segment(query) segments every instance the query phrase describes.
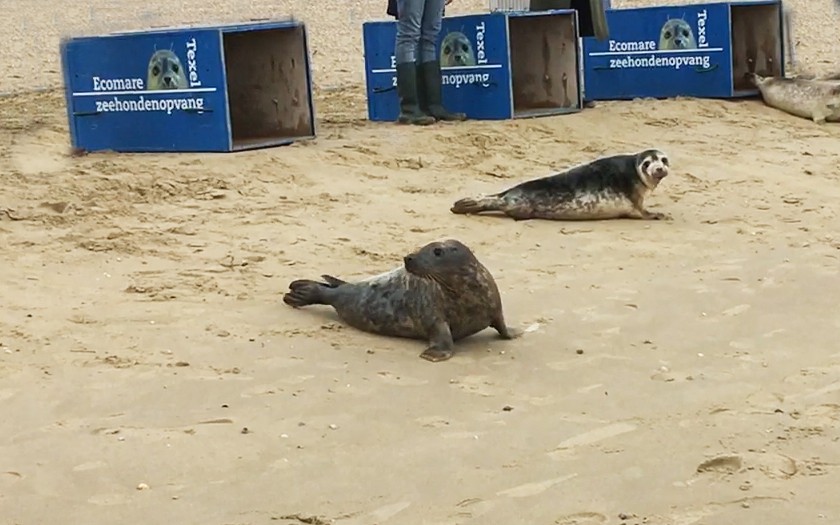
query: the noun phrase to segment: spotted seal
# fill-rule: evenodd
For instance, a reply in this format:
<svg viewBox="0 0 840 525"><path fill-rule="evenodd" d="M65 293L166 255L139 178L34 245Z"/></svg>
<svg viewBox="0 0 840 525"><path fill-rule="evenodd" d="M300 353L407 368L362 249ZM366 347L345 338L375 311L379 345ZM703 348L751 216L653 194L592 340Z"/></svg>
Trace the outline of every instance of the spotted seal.
<svg viewBox="0 0 840 525"><path fill-rule="evenodd" d="M644 206L644 198L670 173L669 160L666 154L657 149L648 149L634 154L626 154L603 157L549 176L524 182L495 194L473 198L464 198L454 202L450 212L457 214L475 214L483 212L499 212L516 220L542 219L557 220L598 220L623 218L651 220L668 219L668 215L648 211Z"/></svg>
<svg viewBox="0 0 840 525"><path fill-rule="evenodd" d="M186 89L188 85L185 71L179 58L173 51L165 49L155 51L148 62L147 73L147 90L157 90Z"/></svg>
<svg viewBox="0 0 840 525"><path fill-rule="evenodd" d="M819 125L827 122L840 122L840 82L822 79L812 79L801 77L792 78L782 77L767 77L752 73L747 73L747 77L759 90L763 101L766 105L793 115L812 120Z"/></svg>
<svg viewBox="0 0 840 525"><path fill-rule="evenodd" d="M463 32L454 31L448 33L441 42L440 49L440 61L442 67L467 67L476 65L476 56L472 44L467 36Z"/></svg>
<svg viewBox="0 0 840 525"><path fill-rule="evenodd" d="M692 28L686 20L682 19L669 19L663 25L660 31L660 36L658 50L675 50L696 49L697 45Z"/></svg>
<svg viewBox="0 0 840 525"><path fill-rule="evenodd" d="M329 275L322 275L324 282L303 279L292 281L282 301L295 308L317 304L332 306L343 321L356 329L381 335L427 340L428 346L419 357L434 362L443 361L453 356L455 342L490 327L494 328L502 339L513 339L522 335L523 331L506 326L499 292L492 275L477 259L471 250L458 240L447 239L428 244L404 257L403 265L385 273L355 282L348 282Z"/></svg>

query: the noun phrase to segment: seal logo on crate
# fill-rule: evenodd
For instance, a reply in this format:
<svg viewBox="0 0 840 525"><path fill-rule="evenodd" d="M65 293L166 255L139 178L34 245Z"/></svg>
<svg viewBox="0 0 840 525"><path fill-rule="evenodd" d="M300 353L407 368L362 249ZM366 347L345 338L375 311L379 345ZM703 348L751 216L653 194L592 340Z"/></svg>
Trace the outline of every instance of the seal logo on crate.
<svg viewBox="0 0 840 525"><path fill-rule="evenodd" d="M459 31L450 31L443 39L440 46L440 61L442 67L468 67L476 65L476 56L470 39L463 33Z"/></svg>
<svg viewBox="0 0 840 525"><path fill-rule="evenodd" d="M658 40L641 35L637 36L626 30L626 36L616 31L614 37L607 42L608 51L588 52L588 57L609 56L607 69L628 69L671 68L679 70L684 67L693 68L699 72L712 68L712 53L721 51L717 48L711 48L707 37L708 13L707 9L701 8L695 12L695 20L693 25L684 14L677 18L669 14L664 15L666 20L658 29ZM646 23L648 36L652 27ZM644 27L638 27L638 32L642 31Z"/></svg>
<svg viewBox="0 0 840 525"><path fill-rule="evenodd" d="M690 96L704 98L726 98L755 95L758 90L745 79L744 73L757 73L763 76L784 76L783 8L780 0L753 0L745 1L654 6L608 10L606 14L611 31L607 41L584 37L584 78L588 98L592 100L625 100L640 97L666 98L677 96Z"/></svg>
<svg viewBox="0 0 840 525"><path fill-rule="evenodd" d="M660 31L659 46L659 50L673 50L696 49L697 45L691 25L687 21L682 18L676 19L673 18L666 21Z"/></svg>
<svg viewBox="0 0 840 525"><path fill-rule="evenodd" d="M188 39L184 44L184 62L174 50L174 43L164 49L154 49L147 63L145 80L142 76L115 78L92 75L92 90L89 94L95 97L95 109L97 113L116 112L164 112L169 116L174 111L204 111L205 100L199 93L209 90L202 88L202 83L199 77L197 55L198 43L194 37ZM138 64L136 71L143 67ZM155 95L147 98L144 94ZM176 92L169 95L165 92Z"/></svg>
<svg viewBox="0 0 840 525"><path fill-rule="evenodd" d="M188 85L183 66L179 58L172 50L166 49L162 50L156 50L152 55L148 63L147 86L147 90L182 89L186 89Z"/></svg>

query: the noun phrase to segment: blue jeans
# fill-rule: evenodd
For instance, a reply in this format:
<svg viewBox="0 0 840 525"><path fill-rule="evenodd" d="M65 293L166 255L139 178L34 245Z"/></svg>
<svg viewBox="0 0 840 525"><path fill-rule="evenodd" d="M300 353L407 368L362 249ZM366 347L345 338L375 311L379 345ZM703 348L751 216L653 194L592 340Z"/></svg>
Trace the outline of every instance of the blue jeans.
<svg viewBox="0 0 840 525"><path fill-rule="evenodd" d="M423 63L437 60L436 42L441 28L445 0L398 0L398 16L395 52L397 64L410 63Z"/></svg>

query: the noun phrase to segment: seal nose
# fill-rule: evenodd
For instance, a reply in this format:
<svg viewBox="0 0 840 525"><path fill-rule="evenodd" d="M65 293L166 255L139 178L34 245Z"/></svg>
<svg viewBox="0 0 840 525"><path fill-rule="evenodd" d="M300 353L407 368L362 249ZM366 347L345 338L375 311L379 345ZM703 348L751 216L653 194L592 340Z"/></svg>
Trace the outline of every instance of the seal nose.
<svg viewBox="0 0 840 525"><path fill-rule="evenodd" d="M413 262L414 258L410 255L408 255L404 257L404 263L407 267L408 266Z"/></svg>
<svg viewBox="0 0 840 525"><path fill-rule="evenodd" d="M657 179L661 179L665 178L668 174L668 170L662 167L659 167L655 169L654 174Z"/></svg>

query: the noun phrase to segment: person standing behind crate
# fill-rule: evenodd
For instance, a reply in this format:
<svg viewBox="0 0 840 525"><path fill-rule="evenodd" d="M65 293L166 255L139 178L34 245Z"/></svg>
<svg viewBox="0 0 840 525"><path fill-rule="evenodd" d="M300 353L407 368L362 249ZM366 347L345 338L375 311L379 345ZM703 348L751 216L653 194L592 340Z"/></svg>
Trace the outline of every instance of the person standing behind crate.
<svg viewBox="0 0 840 525"><path fill-rule="evenodd" d="M387 13L397 19L397 31L395 45L397 85L400 109L398 122L403 124L426 125L432 124L438 120L449 121L466 121L466 114L449 112L442 104L442 74L440 60L437 50L437 40L441 27L445 6L454 0L389 0Z"/></svg>

